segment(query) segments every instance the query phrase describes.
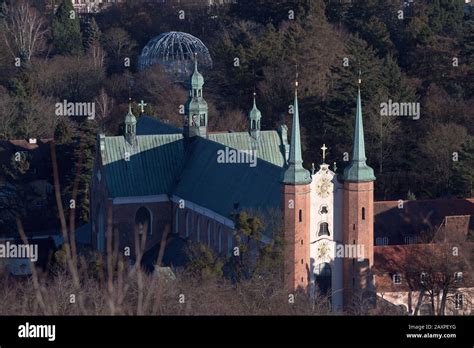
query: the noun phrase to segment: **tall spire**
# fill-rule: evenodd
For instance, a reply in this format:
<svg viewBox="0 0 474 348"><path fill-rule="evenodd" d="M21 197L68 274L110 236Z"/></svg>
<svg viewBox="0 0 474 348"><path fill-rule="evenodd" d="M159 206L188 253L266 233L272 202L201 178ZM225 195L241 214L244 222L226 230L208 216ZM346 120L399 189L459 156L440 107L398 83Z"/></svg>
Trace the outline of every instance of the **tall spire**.
<svg viewBox="0 0 474 348"><path fill-rule="evenodd" d="M307 184L311 182L310 172L302 166L303 161L302 158L299 117L298 102L297 90L298 84L298 80L295 83L295 92L293 113L293 117L291 141L289 158L288 162L288 166L284 173L283 179L283 183L288 184L300 185Z"/></svg>
<svg viewBox="0 0 474 348"><path fill-rule="evenodd" d="M361 79L359 75L358 86L358 91L356 111L356 116L354 134L354 138L352 158L351 163L344 169L344 180L354 182L366 182L375 180L374 172L373 169L366 164L366 160L364 134L361 101L361 95L360 91Z"/></svg>

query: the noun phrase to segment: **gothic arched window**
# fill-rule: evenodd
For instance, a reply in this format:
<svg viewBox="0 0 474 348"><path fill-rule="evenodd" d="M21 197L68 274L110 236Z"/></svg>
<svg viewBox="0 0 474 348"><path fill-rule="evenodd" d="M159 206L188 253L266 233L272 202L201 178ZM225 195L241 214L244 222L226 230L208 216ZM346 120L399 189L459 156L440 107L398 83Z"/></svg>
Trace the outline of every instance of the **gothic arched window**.
<svg viewBox="0 0 474 348"><path fill-rule="evenodd" d="M320 226L318 236L330 236L329 227L328 223L324 222L320 224Z"/></svg>
<svg viewBox="0 0 474 348"><path fill-rule="evenodd" d="M207 244L209 248L211 245L211 223L212 222L208 221L207 228Z"/></svg>
<svg viewBox="0 0 474 348"><path fill-rule="evenodd" d="M190 227L191 221L190 223L191 217L189 211L187 211L185 217L185 237L189 237L190 233Z"/></svg>
<svg viewBox="0 0 474 348"><path fill-rule="evenodd" d="M146 208L144 207L140 207L137 211L135 217L135 225L137 229L139 235L142 235L147 234L151 235L152 230L151 221L151 215L150 211Z"/></svg>
<svg viewBox="0 0 474 348"><path fill-rule="evenodd" d="M217 234L218 242L218 252L221 253L222 251L222 229L219 225L218 232L218 236Z"/></svg>
<svg viewBox="0 0 474 348"><path fill-rule="evenodd" d="M201 217L197 216L196 223L196 240L199 244L200 240L200 218Z"/></svg>

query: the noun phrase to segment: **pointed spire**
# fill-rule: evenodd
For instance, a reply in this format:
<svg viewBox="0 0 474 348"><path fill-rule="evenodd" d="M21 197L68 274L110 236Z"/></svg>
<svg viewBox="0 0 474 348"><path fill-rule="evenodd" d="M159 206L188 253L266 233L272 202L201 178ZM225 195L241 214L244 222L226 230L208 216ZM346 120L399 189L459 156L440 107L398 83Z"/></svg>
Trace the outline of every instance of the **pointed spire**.
<svg viewBox="0 0 474 348"><path fill-rule="evenodd" d="M359 71L358 90L355 125L354 132L354 138L352 158L351 162L348 167L345 168L344 173L344 180L355 182L366 182L375 180L373 169L366 164L366 160L364 134L362 113L361 100L361 93L360 88L361 82L360 73Z"/></svg>
<svg viewBox="0 0 474 348"><path fill-rule="evenodd" d="M290 151L288 163L288 167L284 173L283 182L286 184L309 184L311 181L310 172L302 166L303 161L302 160L301 141L300 134L299 113L298 106L298 99L297 92L298 82L296 79L295 86L295 93L293 113L292 133L291 140Z"/></svg>

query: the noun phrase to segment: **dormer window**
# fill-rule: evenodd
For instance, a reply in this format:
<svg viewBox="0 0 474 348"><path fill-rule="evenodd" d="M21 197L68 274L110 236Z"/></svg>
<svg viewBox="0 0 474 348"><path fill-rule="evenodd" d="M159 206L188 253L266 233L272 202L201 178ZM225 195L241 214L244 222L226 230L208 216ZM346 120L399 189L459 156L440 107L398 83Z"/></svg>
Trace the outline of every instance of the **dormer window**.
<svg viewBox="0 0 474 348"><path fill-rule="evenodd" d="M393 283L398 285L401 284L401 275L397 273L395 274L393 274L392 279Z"/></svg>
<svg viewBox="0 0 474 348"><path fill-rule="evenodd" d="M423 271L420 275L420 280L421 284L424 284L422 285L426 284L427 274L424 272Z"/></svg>
<svg viewBox="0 0 474 348"><path fill-rule="evenodd" d="M463 281L463 273L461 272L455 272L454 275L454 281L457 283L459 283Z"/></svg>

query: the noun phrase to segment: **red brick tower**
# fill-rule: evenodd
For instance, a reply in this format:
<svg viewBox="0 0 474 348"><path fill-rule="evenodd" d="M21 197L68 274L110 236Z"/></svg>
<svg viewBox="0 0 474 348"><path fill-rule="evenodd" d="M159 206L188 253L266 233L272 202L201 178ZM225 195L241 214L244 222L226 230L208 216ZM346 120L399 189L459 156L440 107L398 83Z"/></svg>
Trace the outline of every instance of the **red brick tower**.
<svg viewBox="0 0 474 348"><path fill-rule="evenodd" d="M345 246L353 246L349 250L362 252L364 255L345 255L343 265L344 297L344 309L348 311L355 310L359 311L371 305L374 298L373 290L373 279L370 271L374 261L373 253L374 233L374 184L375 178L373 169L366 164L363 124L362 119L360 88L358 92L352 161L344 171L343 229L343 241Z"/></svg>
<svg viewBox="0 0 474 348"><path fill-rule="evenodd" d="M299 288L306 290L309 283L310 219L310 187L311 179L309 171L303 168L302 161L299 116L298 107L297 92L295 89L295 95L291 143L288 164L283 176L282 204L284 224L284 239L285 243L284 250L284 277L285 287L289 293L293 293Z"/></svg>

